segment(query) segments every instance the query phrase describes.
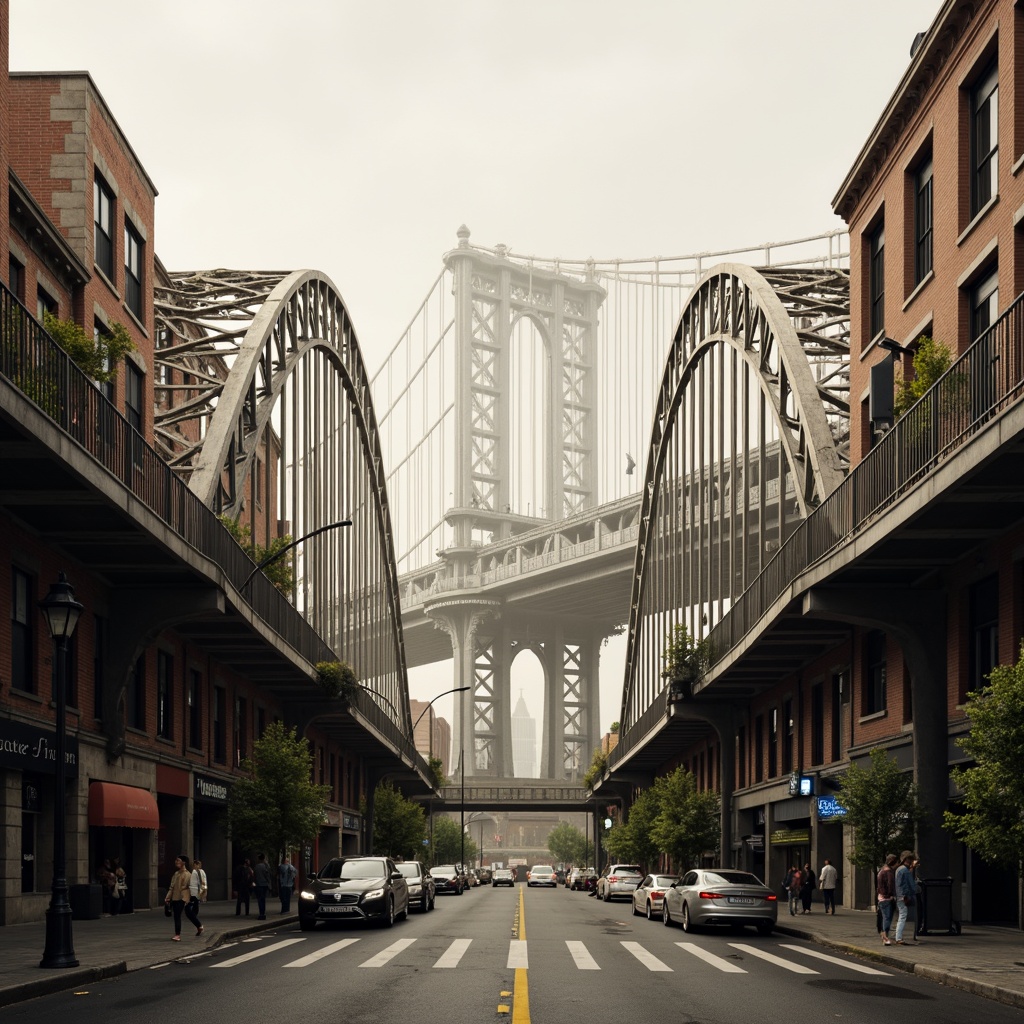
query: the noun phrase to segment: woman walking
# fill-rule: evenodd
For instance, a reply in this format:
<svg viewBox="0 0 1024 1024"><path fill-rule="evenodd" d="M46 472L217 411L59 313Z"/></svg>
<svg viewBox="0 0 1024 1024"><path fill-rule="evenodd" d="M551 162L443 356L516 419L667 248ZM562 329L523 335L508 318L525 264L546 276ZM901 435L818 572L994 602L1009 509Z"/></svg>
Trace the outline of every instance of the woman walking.
<svg viewBox="0 0 1024 1024"><path fill-rule="evenodd" d="M200 903L206 899L207 891L207 881L205 873L202 868L202 860L196 859L193 863L193 868L189 881L189 901L184 910L185 915L196 928L196 936L203 935L204 928L199 917Z"/></svg>
<svg viewBox="0 0 1024 1024"><path fill-rule="evenodd" d="M806 914L811 912L813 892L816 887L816 877L809 862L803 866L801 877L801 883L799 892L802 908L802 913Z"/></svg>
<svg viewBox="0 0 1024 1024"><path fill-rule="evenodd" d="M175 932L171 941L180 941L182 912L190 895L189 891L191 876L188 864L188 858L184 855L179 855L175 860L175 871L171 879L169 888L165 897L165 906L169 907L174 919Z"/></svg>

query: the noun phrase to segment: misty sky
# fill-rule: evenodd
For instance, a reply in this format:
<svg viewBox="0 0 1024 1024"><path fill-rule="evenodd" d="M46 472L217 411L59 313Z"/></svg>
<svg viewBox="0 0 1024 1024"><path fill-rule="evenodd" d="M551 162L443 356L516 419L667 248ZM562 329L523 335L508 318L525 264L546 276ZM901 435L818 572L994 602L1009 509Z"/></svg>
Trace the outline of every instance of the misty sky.
<svg viewBox="0 0 1024 1024"><path fill-rule="evenodd" d="M621 258L673 255L795 238L841 227L829 204L908 65L911 42L938 14L940 0L716 0L519 0L512 2L421 0L201 0L11 0L10 67L17 71L88 70L158 190L155 251L171 271L214 267L323 270L346 298L368 366L375 367L415 313L465 222L475 243L543 256ZM602 731L620 715L621 658L602 678ZM451 684L447 668L418 673L412 694L426 700ZM434 706L450 719L450 697Z"/></svg>

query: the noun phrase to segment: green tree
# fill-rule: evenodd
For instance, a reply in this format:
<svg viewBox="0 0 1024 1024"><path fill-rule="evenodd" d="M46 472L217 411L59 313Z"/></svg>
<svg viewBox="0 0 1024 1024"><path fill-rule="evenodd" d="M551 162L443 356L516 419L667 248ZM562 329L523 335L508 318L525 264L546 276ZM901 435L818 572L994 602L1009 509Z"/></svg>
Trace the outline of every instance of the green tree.
<svg viewBox="0 0 1024 1024"><path fill-rule="evenodd" d="M388 855L395 858L414 859L422 856L425 833L425 815L422 807L406 798L388 781L377 784L374 800L373 837L373 854Z"/></svg>
<svg viewBox="0 0 1024 1024"><path fill-rule="evenodd" d="M46 331L83 371L93 380L102 383L108 383L116 377L117 369L129 351L133 351L136 347L124 325L116 321L111 322L109 334L98 333L95 337L73 321L60 319L48 311L43 312L43 325Z"/></svg>
<svg viewBox="0 0 1024 1024"><path fill-rule="evenodd" d="M661 851L653 839L652 827L660 811L657 786L641 791L629 811L626 822L614 824L605 837L604 844L610 856L618 862L632 862L649 869L655 864Z"/></svg>
<svg viewBox="0 0 1024 1024"><path fill-rule="evenodd" d="M434 818L433 833L433 847L431 859L432 864L457 863L463 859L463 836L459 821L443 816ZM478 847L469 835L465 835L465 857L467 862L477 856Z"/></svg>
<svg viewBox="0 0 1024 1024"><path fill-rule="evenodd" d="M957 743L975 762L973 767L953 769L952 777L963 793L964 813L945 812L945 825L987 861L1018 869L1024 859L1024 788L1020 783L1024 776L1024 647L1023 643L1016 665L994 667L986 686L969 694L964 710L971 723L970 732Z"/></svg>
<svg viewBox="0 0 1024 1024"><path fill-rule="evenodd" d="M923 335L919 340L912 360L914 372L913 378L909 380L904 377L897 379L894 403L895 418L901 417L945 374L952 364L952 354L948 346L929 337Z"/></svg>
<svg viewBox="0 0 1024 1024"><path fill-rule="evenodd" d="M292 536L286 535L272 539L269 545L264 547L252 540L250 526L226 515L220 515L219 519L226 529L257 564L265 559L269 559L292 543ZM295 579L292 553L288 552L264 567L262 572L278 590L287 595L292 591Z"/></svg>
<svg viewBox="0 0 1024 1024"><path fill-rule="evenodd" d="M448 781L443 771L443 763L442 759L436 756L429 756L428 761L429 777L431 778L434 788L438 789L445 785Z"/></svg>
<svg viewBox="0 0 1024 1024"><path fill-rule="evenodd" d="M719 795L713 791L698 792L693 775L681 766L668 775L659 777L652 787L658 810L650 829L651 839L657 848L666 854L677 869L684 870L694 865L704 851L717 850L720 841L721 817Z"/></svg>
<svg viewBox="0 0 1024 1024"><path fill-rule="evenodd" d="M552 856L557 862L579 866L585 866L589 861L587 860L589 847L585 834L578 828L566 822L560 822L550 833L547 840L547 847Z"/></svg>
<svg viewBox="0 0 1024 1024"><path fill-rule="evenodd" d="M870 751L871 768L867 769L853 763L843 777L837 799L840 805L846 809L846 822L853 828L854 842L850 857L853 865L875 871L883 864L887 854L913 848L915 833L924 817L924 811L918 799L917 789L910 774L902 771L894 758L881 748Z"/></svg>
<svg viewBox="0 0 1024 1024"><path fill-rule="evenodd" d="M593 788L594 784L602 777L607 767L607 756L599 746L593 752L591 765L583 777L584 784L589 788Z"/></svg>
<svg viewBox="0 0 1024 1024"><path fill-rule="evenodd" d="M243 759L241 768L245 775L230 789L227 812L228 835L243 848L267 848L278 856L317 836L325 818L325 807L330 787L312 784L312 757L307 740L296 736L295 728L287 729L281 722L272 722L254 745L251 757Z"/></svg>

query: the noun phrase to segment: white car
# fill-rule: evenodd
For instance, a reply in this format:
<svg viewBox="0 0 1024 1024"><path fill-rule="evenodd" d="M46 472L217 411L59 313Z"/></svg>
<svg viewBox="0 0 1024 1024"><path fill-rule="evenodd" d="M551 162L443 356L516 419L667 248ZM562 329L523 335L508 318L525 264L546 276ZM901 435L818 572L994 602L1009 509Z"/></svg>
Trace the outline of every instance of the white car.
<svg viewBox="0 0 1024 1024"><path fill-rule="evenodd" d="M645 876L632 894L632 915L645 915L648 920L661 920L663 903L665 891L678 881L678 876L661 874L650 874Z"/></svg>
<svg viewBox="0 0 1024 1024"><path fill-rule="evenodd" d="M557 876L553 867L549 865L534 865L527 873L527 886L549 886L557 888Z"/></svg>
<svg viewBox="0 0 1024 1024"><path fill-rule="evenodd" d="M608 903L612 898L625 896L631 899L633 892L644 876L639 867L635 865L615 864L606 869L597 882L597 897Z"/></svg>

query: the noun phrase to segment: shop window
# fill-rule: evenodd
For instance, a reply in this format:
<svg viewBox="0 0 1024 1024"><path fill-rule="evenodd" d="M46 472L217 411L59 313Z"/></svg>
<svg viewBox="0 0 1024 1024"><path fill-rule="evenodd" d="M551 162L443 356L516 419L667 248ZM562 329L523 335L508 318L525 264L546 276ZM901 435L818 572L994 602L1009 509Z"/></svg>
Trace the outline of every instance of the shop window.
<svg viewBox="0 0 1024 1024"><path fill-rule="evenodd" d="M35 693L33 634L34 605L33 596L34 589L32 577L16 568L12 568L11 638L11 688L29 693Z"/></svg>
<svg viewBox="0 0 1024 1024"><path fill-rule="evenodd" d="M864 640L864 647L862 713L868 715L884 711L886 707L886 633L876 630L868 633Z"/></svg>

